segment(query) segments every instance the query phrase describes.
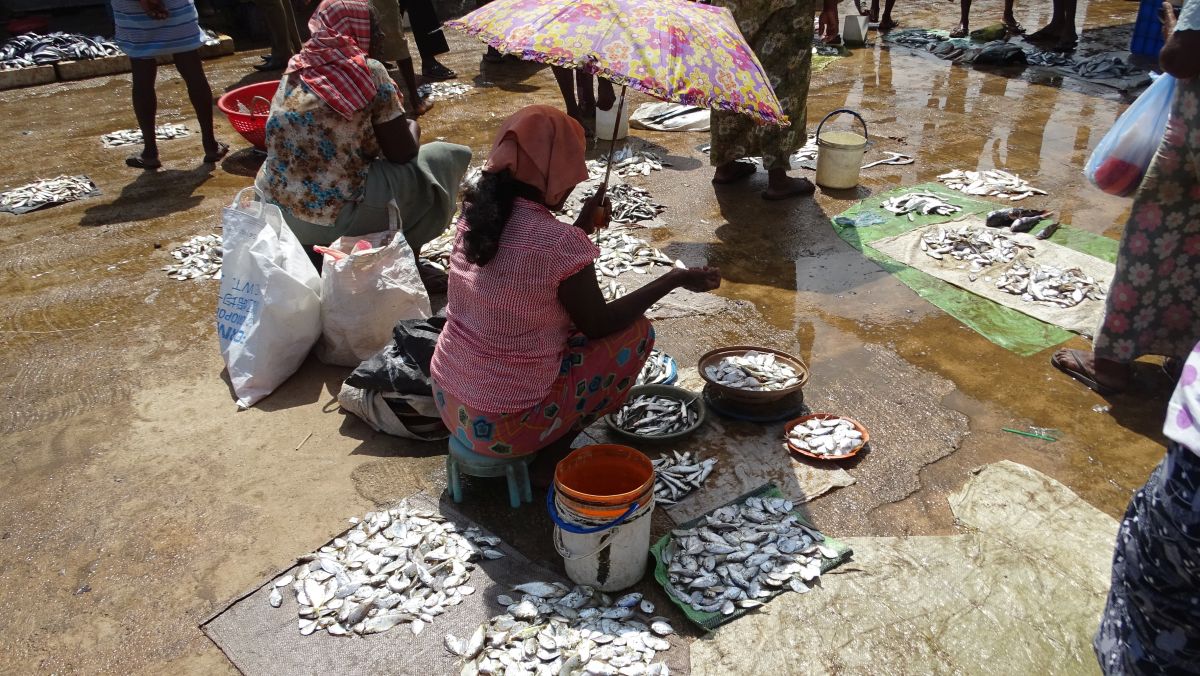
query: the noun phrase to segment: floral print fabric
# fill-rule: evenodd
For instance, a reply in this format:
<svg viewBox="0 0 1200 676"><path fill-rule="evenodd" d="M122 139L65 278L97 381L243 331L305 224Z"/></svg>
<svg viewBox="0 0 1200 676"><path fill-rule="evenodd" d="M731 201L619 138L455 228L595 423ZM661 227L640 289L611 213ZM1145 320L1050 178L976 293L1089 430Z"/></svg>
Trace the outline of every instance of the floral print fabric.
<svg viewBox="0 0 1200 676"><path fill-rule="evenodd" d="M1200 80L1179 80L1167 130L1133 203L1132 213L1121 240L1114 278L1107 298L1105 316L1095 338L1094 349L1096 356L1127 363L1143 355L1185 357L1200 338L1200 138Z"/></svg>
<svg viewBox="0 0 1200 676"><path fill-rule="evenodd" d="M376 95L366 108L355 112L350 119L345 118L324 102L295 74L286 76L275 93L266 127L267 157L258 174L256 184L270 200L301 220L320 225L334 225L343 204L362 200L369 165L381 153L372 126L393 120L403 114L402 103L395 84L379 62L368 58L372 78L377 84Z"/></svg>
<svg viewBox="0 0 1200 676"><path fill-rule="evenodd" d="M789 127L764 126L749 118L716 110L712 116L710 160L715 167L745 157L761 156L766 169L790 169L790 156L806 143L806 105L810 78L815 0L716 0L716 4L722 5L731 11L741 31L761 62L783 110L791 122Z"/></svg>

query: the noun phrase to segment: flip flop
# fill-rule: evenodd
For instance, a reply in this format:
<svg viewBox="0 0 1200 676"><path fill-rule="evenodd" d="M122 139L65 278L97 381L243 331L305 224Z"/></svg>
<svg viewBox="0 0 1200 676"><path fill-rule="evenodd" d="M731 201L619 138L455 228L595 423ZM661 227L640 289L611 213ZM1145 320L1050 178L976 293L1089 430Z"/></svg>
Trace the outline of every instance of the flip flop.
<svg viewBox="0 0 1200 676"><path fill-rule="evenodd" d="M737 161L735 165L737 169L733 176L728 178L724 178L719 180L714 176L711 182L715 185L729 185L744 180L757 173L757 166L753 163Z"/></svg>
<svg viewBox="0 0 1200 676"><path fill-rule="evenodd" d="M772 195L769 190L764 190L761 194L762 199L769 201L780 201L793 198L811 195L815 193L816 188L814 184L806 179L800 179L801 182L796 185L798 186L784 193Z"/></svg>
<svg viewBox="0 0 1200 676"><path fill-rule="evenodd" d="M1066 354L1071 359L1071 365L1058 360L1058 353L1052 355L1050 361L1053 366L1064 373L1082 383L1090 389L1103 396L1107 396L1118 393L1119 390L1103 385L1087 374L1078 350L1066 350Z"/></svg>
<svg viewBox="0 0 1200 676"><path fill-rule="evenodd" d="M203 159L203 163L208 164L214 164L220 161L226 157L229 151L229 147L227 144L218 142L218 149L216 153L210 154L206 154Z"/></svg>
<svg viewBox="0 0 1200 676"><path fill-rule="evenodd" d="M126 166L133 168L137 168L145 170L154 170L161 168L162 164L160 160L156 159L152 160L147 160L139 155L131 155L125 159Z"/></svg>

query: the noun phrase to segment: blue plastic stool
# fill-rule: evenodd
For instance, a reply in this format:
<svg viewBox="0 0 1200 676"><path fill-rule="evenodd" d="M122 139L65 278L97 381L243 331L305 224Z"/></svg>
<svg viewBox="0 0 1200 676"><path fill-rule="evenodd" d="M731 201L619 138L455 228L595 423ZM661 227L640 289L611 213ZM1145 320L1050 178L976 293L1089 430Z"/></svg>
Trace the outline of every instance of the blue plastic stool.
<svg viewBox="0 0 1200 676"><path fill-rule="evenodd" d="M480 477L506 477L509 496L510 506L516 509L523 502L532 502L532 494L528 471L528 463L534 458L532 454L511 459L498 458L476 454L453 436L449 440L449 450L446 462L448 485L454 503L462 503L461 475Z"/></svg>

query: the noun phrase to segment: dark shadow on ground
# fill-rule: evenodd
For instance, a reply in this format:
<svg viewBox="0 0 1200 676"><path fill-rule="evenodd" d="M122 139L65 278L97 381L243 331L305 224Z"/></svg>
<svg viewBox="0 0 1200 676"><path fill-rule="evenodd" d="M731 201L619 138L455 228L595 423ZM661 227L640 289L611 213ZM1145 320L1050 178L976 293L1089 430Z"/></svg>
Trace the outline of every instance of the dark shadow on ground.
<svg viewBox="0 0 1200 676"><path fill-rule="evenodd" d="M336 407L336 394L351 370L347 367L325 365L311 353L300 366L298 370L270 395L254 406L266 413L324 401Z"/></svg>
<svg viewBox="0 0 1200 676"><path fill-rule="evenodd" d="M481 57L479 73L472 81L475 87L484 88L495 87L508 92L523 93L529 93L539 90L539 86L524 82L548 66L537 62L506 59L499 63L490 63L482 59L482 52L487 49L481 45Z"/></svg>
<svg viewBox="0 0 1200 676"><path fill-rule="evenodd" d="M221 169L227 173L252 178L256 177L258 172L266 157L264 153L252 147L246 147L230 153L222 162Z"/></svg>
<svg viewBox="0 0 1200 676"><path fill-rule="evenodd" d="M1167 405L1176 383L1164 373L1162 367L1157 363L1138 361L1133 364L1134 375L1132 388L1124 393L1104 396L1109 408L1108 413L1117 424L1137 434L1166 443L1162 432L1163 420Z"/></svg>
<svg viewBox="0 0 1200 676"><path fill-rule="evenodd" d="M79 225L87 227L101 226L132 220L148 220L188 210L200 204L203 199L201 195L194 194L198 187L212 177L213 166L203 164L191 170L163 169L152 171L129 169L130 172L137 172L132 181L123 187L120 194L111 202L95 205L85 211Z"/></svg>

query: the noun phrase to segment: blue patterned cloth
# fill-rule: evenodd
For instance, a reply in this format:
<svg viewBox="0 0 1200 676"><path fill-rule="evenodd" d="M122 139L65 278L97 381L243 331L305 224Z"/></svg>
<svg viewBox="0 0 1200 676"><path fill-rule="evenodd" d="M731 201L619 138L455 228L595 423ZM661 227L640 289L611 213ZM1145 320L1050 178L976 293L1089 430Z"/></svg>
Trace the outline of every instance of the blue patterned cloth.
<svg viewBox="0 0 1200 676"><path fill-rule="evenodd" d="M130 58L151 58L161 55L180 53L197 49L204 44L205 37L199 25L197 11L192 0L162 0L169 16L161 21L148 16L137 0L111 0L113 19L116 27L115 42Z"/></svg>

